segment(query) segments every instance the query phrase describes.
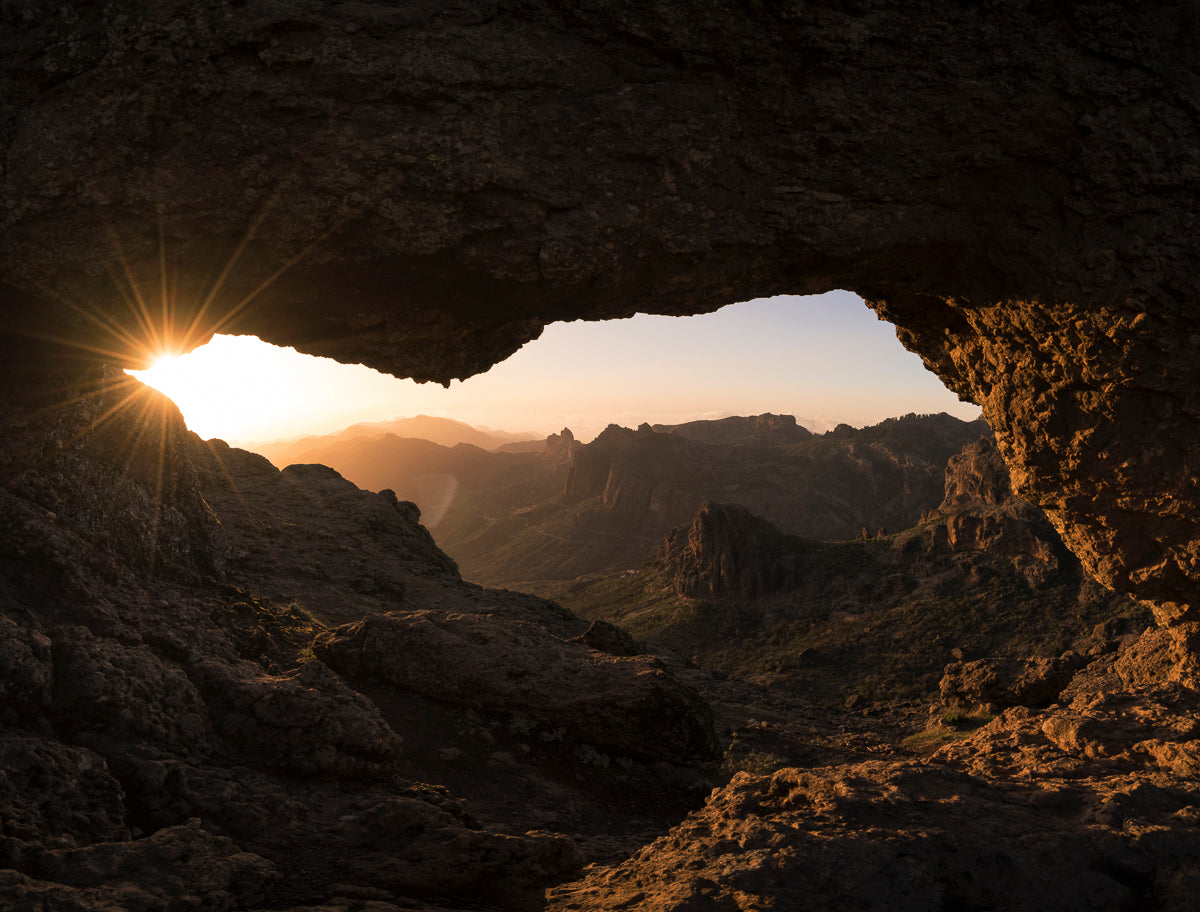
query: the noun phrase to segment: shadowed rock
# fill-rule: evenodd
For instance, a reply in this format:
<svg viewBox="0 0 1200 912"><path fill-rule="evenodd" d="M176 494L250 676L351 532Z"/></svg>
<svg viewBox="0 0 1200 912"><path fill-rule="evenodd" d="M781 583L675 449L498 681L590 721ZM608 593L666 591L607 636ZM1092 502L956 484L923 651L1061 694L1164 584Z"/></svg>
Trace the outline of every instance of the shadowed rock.
<svg viewBox="0 0 1200 912"><path fill-rule="evenodd" d="M502 9L473 3L429 10L372 3L300 8L255 2L232 15L222 2L180 4L67 4L49 17L38 3L8 5L1 49L5 216L0 221L0 281L5 329L72 341L136 362L152 342L132 300L155 300L167 274L175 326L194 326L186 347L218 327L419 378L465 377L508 355L551 320L700 312L753 296L847 288L862 293L949 387L982 405L1022 496L1041 506L1097 579L1165 604L1162 620L1182 620L1200 574L1200 494L1193 489L1200 383L1195 382L1197 150L1194 8L1185 3L1120 9L1104 3L989 6L891 0L835 5L603 3L565 15L546 1ZM4 345L10 370L47 352L11 338Z"/></svg>

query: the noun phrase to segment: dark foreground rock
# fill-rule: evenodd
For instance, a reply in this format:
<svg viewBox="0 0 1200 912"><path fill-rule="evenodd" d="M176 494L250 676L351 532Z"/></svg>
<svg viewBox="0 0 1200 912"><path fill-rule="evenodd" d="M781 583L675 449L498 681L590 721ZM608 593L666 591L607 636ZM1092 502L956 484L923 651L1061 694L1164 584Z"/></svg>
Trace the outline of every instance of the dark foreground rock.
<svg viewBox="0 0 1200 912"><path fill-rule="evenodd" d="M0 907L51 910L227 910L372 900L411 908L427 901L534 909L544 889L676 817L694 803L718 754L709 710L697 694L650 656L615 657L586 645L589 624L550 602L466 585L419 523L416 508L389 495L364 493L322 466L280 472L259 457L190 436L170 402L121 375L109 373L5 396L4 486L0 489L0 695ZM442 664L418 661L429 638L374 636L358 665L350 660L351 622L340 632L325 627L350 618L363 630L441 631L464 649L445 651ZM625 810L597 826L606 799L623 794ZM577 777L579 757L592 758L584 782Z"/></svg>
<svg viewBox="0 0 1200 912"><path fill-rule="evenodd" d="M1118 676L1141 664L1152 670L1155 650L1170 649L1170 638L1154 633L1096 661L1076 675L1054 706L1008 708L972 734L958 737L922 761L888 759L781 769L767 776L741 772L675 829L620 865L595 869L581 880L552 890L549 908L558 912L615 909L673 910L905 910L983 909L1005 912L1042 908L1112 912L1147 909L1187 912L1195 908L1200 882L1200 693L1175 683L1123 689ZM747 734L773 728L758 722Z"/></svg>
<svg viewBox="0 0 1200 912"><path fill-rule="evenodd" d="M677 828L616 869L597 870L586 879L554 891L550 910L742 910L777 908L821 912L846 909L931 910L959 908L1014 911L1038 908L1115 912L1143 907L1181 912L1195 908L1195 892L1200 883L1200 834L1195 807L1200 798L1193 782L1132 775L1093 782L1018 783L989 781L944 765L908 762L864 764L813 770L784 769L768 777L742 773ZM1126 812L1107 816L1104 809L1117 806Z"/></svg>

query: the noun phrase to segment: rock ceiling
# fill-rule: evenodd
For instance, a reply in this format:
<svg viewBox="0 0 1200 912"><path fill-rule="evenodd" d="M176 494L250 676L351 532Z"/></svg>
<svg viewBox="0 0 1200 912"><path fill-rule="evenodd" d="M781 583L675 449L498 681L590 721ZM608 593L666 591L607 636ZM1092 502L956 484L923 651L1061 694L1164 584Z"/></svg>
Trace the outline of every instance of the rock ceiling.
<svg viewBox="0 0 1200 912"><path fill-rule="evenodd" d="M928 0L701 2L283 2L27 3L0 7L0 313L6 362L36 371L83 351L117 362L138 360L164 336L186 348L221 329L413 377L445 381L487 369L556 320L702 311L756 296L847 288L862 294L955 392L982 405L1023 495L1043 506L1096 576L1157 603L1160 617L1186 637L1200 568L1196 278L1199 153L1196 7L1186 4L932 2Z"/></svg>

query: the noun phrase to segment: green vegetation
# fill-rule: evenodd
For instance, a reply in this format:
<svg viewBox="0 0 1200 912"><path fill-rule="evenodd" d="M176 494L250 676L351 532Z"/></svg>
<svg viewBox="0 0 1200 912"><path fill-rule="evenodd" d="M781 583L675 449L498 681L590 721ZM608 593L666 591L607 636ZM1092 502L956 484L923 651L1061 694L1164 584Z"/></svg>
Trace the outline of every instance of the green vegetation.
<svg viewBox="0 0 1200 912"><path fill-rule="evenodd" d="M738 772L746 772L758 775L769 775L781 769L794 765L786 758L768 751L753 750L746 752L736 752L732 750L726 752L721 764L720 771L723 775L730 778Z"/></svg>
<svg viewBox="0 0 1200 912"><path fill-rule="evenodd" d="M284 606L276 605L269 600L256 597L244 590L233 586L224 586L224 592L229 600L214 607L211 614L212 620L232 637L241 656L264 665L287 668L313 660L312 643L316 635L326 627L310 613L294 602Z"/></svg>
<svg viewBox="0 0 1200 912"><path fill-rule="evenodd" d="M995 715L985 714L967 714L955 712L947 712L937 722L926 729L910 736L902 742L905 747L918 754L930 754L946 744L969 736L994 719Z"/></svg>

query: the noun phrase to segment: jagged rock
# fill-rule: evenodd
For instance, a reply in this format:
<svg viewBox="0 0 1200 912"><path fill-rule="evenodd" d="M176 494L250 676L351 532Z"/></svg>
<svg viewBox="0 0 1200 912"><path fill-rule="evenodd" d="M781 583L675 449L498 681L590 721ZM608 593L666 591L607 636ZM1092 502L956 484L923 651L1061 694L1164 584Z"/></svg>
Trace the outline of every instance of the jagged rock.
<svg viewBox="0 0 1200 912"><path fill-rule="evenodd" d="M631 635L617 626L601 620L593 620L586 631L571 642L580 642L592 649L614 656L635 656L645 652Z"/></svg>
<svg viewBox="0 0 1200 912"><path fill-rule="evenodd" d="M307 662L291 675L263 675L259 667L244 662L239 665L208 659L189 668L189 672L207 701L218 731L237 747L280 769L304 774L377 772L388 767L401 752L401 739L385 724L377 708L319 662Z"/></svg>
<svg viewBox="0 0 1200 912"><path fill-rule="evenodd" d="M1072 653L1058 658L1011 659L993 658L953 663L947 666L939 687L943 705L973 710L981 705L994 704L999 707L1021 706L1040 707L1053 704L1086 660L1077 654Z"/></svg>
<svg viewBox="0 0 1200 912"><path fill-rule="evenodd" d="M875 762L812 770L784 769L768 777L741 773L677 828L619 866L593 871L584 880L553 890L549 909L555 912L635 908L642 910L793 908L818 910L983 908L1008 912L1044 907L1067 910L1123 910L1140 903L1182 912L1195 903L1188 890L1200 879L1200 832L1185 819L1172 817L1184 795L1140 804L1145 813L1136 827L1081 825L1091 810L1075 796L1049 787L993 787L981 779L937 765ZM1116 798L1117 790L1111 786L1099 795Z"/></svg>
<svg viewBox="0 0 1200 912"><path fill-rule="evenodd" d="M792 444L778 446L747 437L738 445L703 443L669 429L609 427L589 444L572 443L562 486L557 492L548 480L562 477L563 464L541 464L537 470L498 469L493 483L462 497L438 531L439 541L460 560L468 578L494 585L525 588L637 567L673 527L690 522L703 501L740 504L790 534L833 539L851 538L867 519L907 528L939 501L943 494L945 460L986 427L980 422L963 422L945 415L892 418L875 426L815 436L804 433Z"/></svg>
<svg viewBox="0 0 1200 912"><path fill-rule="evenodd" d="M1008 471L992 439L985 437L966 447L947 464L944 501L926 519L932 523L929 532L933 548L960 553L977 552L1011 560L1034 586L1046 585L1064 571L1074 571L1077 563L1042 512L1014 495Z"/></svg>
<svg viewBox="0 0 1200 912"><path fill-rule="evenodd" d="M689 528L680 527L668 534L653 559L671 574L675 591L689 598L715 598L731 596L743 599L754 599L795 585L799 577L794 556L788 554L784 536L772 525L739 506L706 502L700 506Z"/></svg>
<svg viewBox="0 0 1200 912"><path fill-rule="evenodd" d="M149 742L165 745L185 753L202 748L209 734L209 719L205 704L194 685L179 667L169 667L146 646L128 647L113 640L94 637L87 628L76 628L60 631L54 639L55 663L54 713L62 727L81 739L96 735L107 740L130 743Z"/></svg>
<svg viewBox="0 0 1200 912"><path fill-rule="evenodd" d="M161 332L192 346L217 326L427 379L463 376L502 359L551 320L707 311L740 297L841 287L861 291L952 389L982 404L1020 495L1041 506L1095 578L1154 602L1182 657L1170 674L1197 681L1196 589L1200 576L1197 320L1197 15L1191 4L958 4L880 0L850 4L601 3L562 9L545 3L418 10L383 4L224 4L30 2L0 7L0 326L5 604L37 621L74 614L98 636L139 643L138 582L159 571L197 586L224 572L223 545L175 443L94 387L77 360L85 352L123 364L144 359ZM1163 734L1197 709L1182 686L1162 712L1122 721L1129 704L1071 705L1085 722L1012 710L971 745L983 765L991 736L1045 749L1031 775L1152 762L1164 785L1129 778L1079 791L1035 790L1026 806L936 768L863 767L807 780L738 781L714 800L711 819L680 833L682 866L664 879L665 846L605 881L588 902L708 907L779 896L782 874L830 888L831 904L1191 909L1198 884L1194 795L1168 777L1184 769L1194 733ZM177 852L163 875L133 852L131 866L156 889L134 904L195 895L217 908L240 901L227 876L197 885ZM21 872L3 875L14 891L42 890ZM80 862L126 863L102 845ZM841 838L840 820L876 828ZM456 860L481 858L468 838ZM806 807L826 808L838 821L819 821ZM1111 742L1087 730L1111 725Z"/></svg>
<svg viewBox="0 0 1200 912"><path fill-rule="evenodd" d="M0 616L0 702L4 706L0 713L0 722L7 725L20 720L27 721L32 717L42 715L49 706L53 675L51 652L51 639L41 632L21 627L9 618Z"/></svg>
<svg viewBox="0 0 1200 912"><path fill-rule="evenodd" d="M102 843L74 849L60 849L45 853L39 861L40 876L35 879L10 871L0 872L0 898L11 904L10 908L68 908L91 912L106 912L114 908L166 911L178 908L182 897L198 908L229 910L257 904L276 873L264 858L240 850L232 841L203 831L197 819L185 825L163 829L144 840Z"/></svg>
<svg viewBox="0 0 1200 912"><path fill-rule="evenodd" d="M362 491L331 468L318 465L292 465L280 472L263 457L230 447L222 441L201 442L193 436L191 444L207 499L219 517L232 547L231 562L241 579L264 595L292 604L326 622L338 623L372 610L386 609L402 602L408 584L414 577L459 579L456 564L438 548L427 530L419 524L420 512L412 502L400 501L390 489L374 494ZM248 512L243 505L253 499L257 510Z"/></svg>
<svg viewBox="0 0 1200 912"><path fill-rule="evenodd" d="M427 736L456 731L462 709L428 701L410 718L414 695L388 713L307 652L322 624L303 605L363 615L377 606L496 598L566 648L588 625L554 604L515 594L490 594L463 582L420 524L418 510L387 492L371 495L320 466L279 472L259 457L189 436L177 411L141 394L129 380L94 389L69 379L0 396L6 432L0 495L0 690L5 699L0 736L0 906L102 910L286 906L330 900L335 884L352 893L386 892L401 902L414 893L521 909L537 903L546 885L574 874L585 860L565 831L594 810L555 754L514 760L508 781L530 811L479 822L444 788L400 775L437 778L445 768L435 752L409 759L392 722ZM605 681L649 698L648 705L624 707L593 727L656 729L632 717L692 701L693 717L703 719L705 704L671 675L645 659L616 660ZM612 770L593 769L586 788L642 790L629 815L684 800L686 787L632 771L615 763ZM522 821L552 822L555 831L522 836ZM487 812L488 783L480 780L472 793ZM579 643L568 648L599 664L602 655ZM139 437L141 404L152 430ZM158 542L153 566L141 551ZM20 410L32 399L46 410Z"/></svg>
<svg viewBox="0 0 1200 912"><path fill-rule="evenodd" d="M71 578L77 574L78 554L86 548L92 571L117 562L142 574L163 573L192 582L224 573L227 548L221 528L204 500L190 454L188 434L176 406L165 397L111 367L99 367L66 377L49 375L31 389L12 389L11 378L0 375L7 402L2 406L6 445L0 452L0 477L6 478L6 494L16 495L8 519L26 534L9 546L21 549L15 558L60 564L58 572Z"/></svg>
<svg viewBox="0 0 1200 912"><path fill-rule="evenodd" d="M569 428L564 428L560 434L551 434L546 439L544 453L545 458L555 462L559 462L569 459L576 448L576 442L573 434Z"/></svg>
<svg viewBox="0 0 1200 912"><path fill-rule="evenodd" d="M319 657L350 680L373 679L410 691L463 706L526 716L550 730L562 729L569 740L620 753L690 765L710 763L718 756L710 712L695 692L649 656L621 657L605 655L556 638L537 625L487 613L465 614L426 610L397 615L373 615L320 636L313 647Z"/></svg>
<svg viewBox="0 0 1200 912"><path fill-rule="evenodd" d="M30 869L45 847L69 847L90 842L128 839L123 791L102 757L87 748L68 745L47 737L39 737L3 731L0 735L0 813L3 817L3 829L0 833L0 866Z"/></svg>
<svg viewBox="0 0 1200 912"><path fill-rule="evenodd" d="M1009 470L998 453L994 440L990 437L984 437L964 447L963 451L949 460L945 475L945 495L937 512L950 512L958 508L985 506L997 507L1006 505L1014 500Z"/></svg>

